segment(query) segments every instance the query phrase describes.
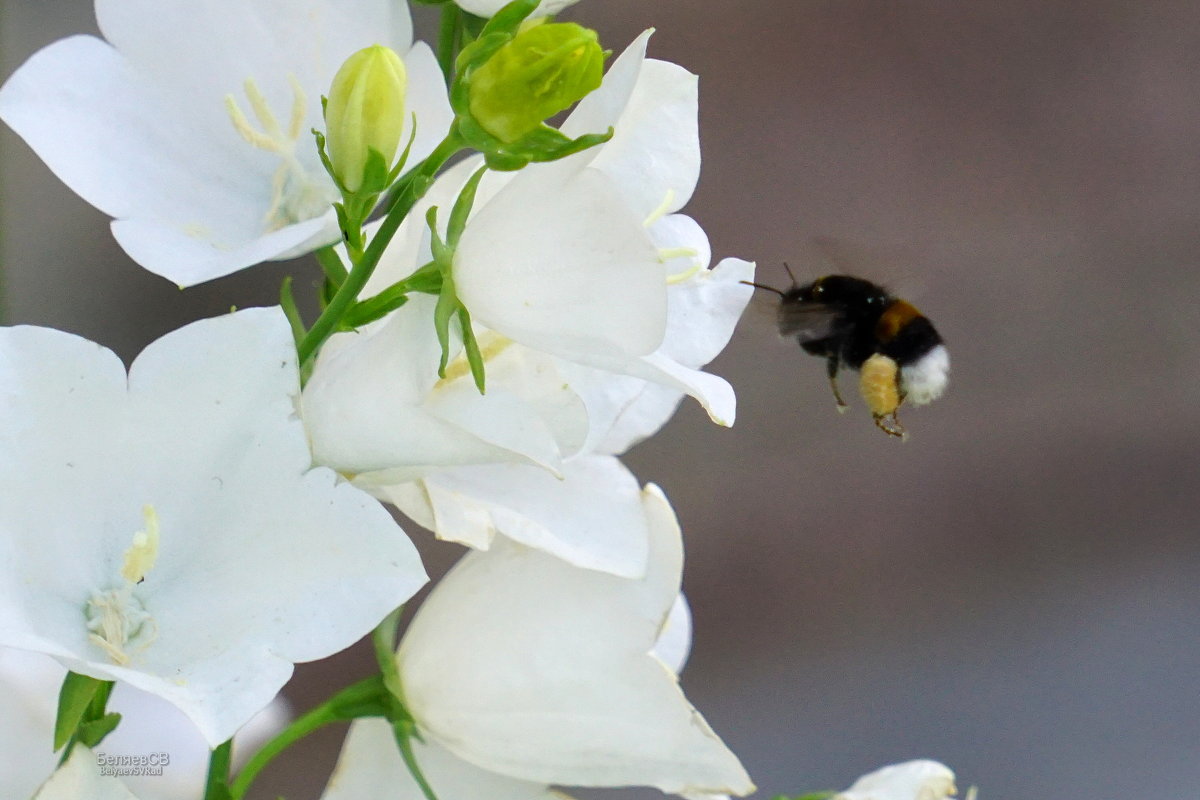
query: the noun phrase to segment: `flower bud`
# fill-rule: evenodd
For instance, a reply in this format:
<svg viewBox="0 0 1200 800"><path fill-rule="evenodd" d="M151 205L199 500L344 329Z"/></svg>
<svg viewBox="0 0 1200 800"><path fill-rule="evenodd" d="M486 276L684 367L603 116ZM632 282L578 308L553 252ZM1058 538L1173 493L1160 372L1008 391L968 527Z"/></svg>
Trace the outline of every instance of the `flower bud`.
<svg viewBox="0 0 1200 800"><path fill-rule="evenodd" d="M382 172L386 173L395 158L405 120L406 71L403 61L394 51L384 46L375 45L359 51L349 57L335 75L326 104L327 148L334 173L348 192L355 192L362 188L371 150L377 151L383 160ZM383 186L367 188L372 191L382 190Z"/></svg>
<svg viewBox="0 0 1200 800"><path fill-rule="evenodd" d="M545 23L530 27L520 32L469 76L469 106L471 115L482 128L503 142L512 143L536 129L544 120L569 107L601 84L605 54L594 31L573 23Z"/></svg>

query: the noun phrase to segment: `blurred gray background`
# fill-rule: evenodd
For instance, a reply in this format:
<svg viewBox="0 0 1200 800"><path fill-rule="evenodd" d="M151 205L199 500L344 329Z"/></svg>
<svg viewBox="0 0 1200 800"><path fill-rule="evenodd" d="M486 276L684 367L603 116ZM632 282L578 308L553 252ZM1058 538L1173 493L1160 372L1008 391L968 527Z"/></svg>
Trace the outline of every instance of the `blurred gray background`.
<svg viewBox="0 0 1200 800"><path fill-rule="evenodd" d="M809 278L832 270L813 239L829 236L858 273L902 291L936 322L950 346L954 369L949 395L904 417L913 437L902 445L875 430L859 400L845 417L835 412L820 362L773 335L769 306L746 317L729 349L711 366L739 389L739 424L730 431L711 426L693 403L627 460L641 478L663 484L682 519L689 549L685 582L696 616L696 645L684 682L690 697L743 760L765 794L841 787L882 763L924 756L942 759L986 797L1200 797L1200 543L1197 536L1200 379L1200 4L1179 0L1060 2L1052 0L773 0L583 0L569 16L599 28L606 46L619 50L644 27L657 27L650 52L700 73L704 173L689 210L708 230L716 254L757 260L761 281L784 285L783 260ZM14 135L1 129L4 296L7 322L56 326L99 340L127 357L182 322L272 300L285 273L304 283L318 272L311 262L270 265L184 292L128 262L109 237L107 219L66 190ZM10 0L2 7L4 77L36 49L70 33L95 30L90 4L81 0ZM259 797L316 798L336 754L341 730L307 741L262 780ZM371 667L361 648L301 670L289 693L301 709ZM458 553L420 534L432 570L443 570Z"/></svg>

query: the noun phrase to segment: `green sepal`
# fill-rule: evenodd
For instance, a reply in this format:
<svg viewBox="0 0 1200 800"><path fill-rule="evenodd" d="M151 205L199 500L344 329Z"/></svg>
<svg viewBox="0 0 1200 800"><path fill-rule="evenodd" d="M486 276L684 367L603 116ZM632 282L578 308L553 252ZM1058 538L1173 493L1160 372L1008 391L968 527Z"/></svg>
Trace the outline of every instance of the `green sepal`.
<svg viewBox="0 0 1200 800"><path fill-rule="evenodd" d="M110 733L115 729L122 719L122 715L118 713L108 713L100 718L83 723L78 728L76 734L76 740L89 748L94 748Z"/></svg>
<svg viewBox="0 0 1200 800"><path fill-rule="evenodd" d="M383 317L407 303L408 299L406 292L397 292L391 293L386 290L373 297L359 303L352 307L339 323L338 329L344 331L356 330Z"/></svg>
<svg viewBox="0 0 1200 800"><path fill-rule="evenodd" d="M451 252L457 247L473 205L480 181L487 170L486 166L477 170L468 180L460 192L452 209L447 228L446 242Z"/></svg>
<svg viewBox="0 0 1200 800"><path fill-rule="evenodd" d="M327 173L333 181L341 194L346 195L347 193L345 187L335 172L332 162L329 157L326 150L327 140L325 135L320 130L313 128L311 132L315 139L319 158L323 166ZM322 96L322 100L323 114L328 101L326 97Z"/></svg>
<svg viewBox="0 0 1200 800"><path fill-rule="evenodd" d="M53 748L55 752L65 746L84 721L92 701L107 682L69 671L60 688L54 733Z"/></svg>
<svg viewBox="0 0 1200 800"><path fill-rule="evenodd" d="M437 337L441 350L441 355L438 370L439 378L446 378L446 370L449 360L449 349L450 345L449 328L450 322L461 307L453 290L453 283L445 274L442 292L438 296L434 312L434 324Z"/></svg>
<svg viewBox="0 0 1200 800"><path fill-rule="evenodd" d="M417 119L415 113L411 114L412 124L410 130L410 136L403 151L401 153L387 179L387 186L390 187L396 182L402 173L405 166L410 155L417 131Z"/></svg>
<svg viewBox="0 0 1200 800"><path fill-rule="evenodd" d="M481 395L485 394L485 371L483 358L472 328L470 316L466 308L460 304L458 316L463 338L464 349L476 387Z"/></svg>
<svg viewBox="0 0 1200 800"><path fill-rule="evenodd" d="M389 185L389 165L383 154L374 147L368 147L368 153L363 169L362 183L359 189L355 194L365 200L367 197L376 198Z"/></svg>
<svg viewBox="0 0 1200 800"><path fill-rule="evenodd" d="M480 37L486 36L493 33L503 33L511 36L515 34L520 26L538 7L540 0L513 0L495 13L483 28Z"/></svg>
<svg viewBox="0 0 1200 800"><path fill-rule="evenodd" d="M482 65L497 51L512 39L511 35L500 33L487 33L486 29L471 43L463 47L455 61L455 68L458 78L454 84L454 89L461 87L462 92L452 91L450 99L452 107L456 112L462 113L466 108L463 100L466 90L466 83L463 79L468 71Z"/></svg>

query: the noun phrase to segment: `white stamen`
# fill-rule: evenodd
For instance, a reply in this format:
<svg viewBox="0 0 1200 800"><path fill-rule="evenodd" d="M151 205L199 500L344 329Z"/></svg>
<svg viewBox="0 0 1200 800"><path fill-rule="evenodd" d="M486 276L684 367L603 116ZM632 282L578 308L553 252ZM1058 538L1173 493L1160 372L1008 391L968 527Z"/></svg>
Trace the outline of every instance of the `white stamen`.
<svg viewBox="0 0 1200 800"><path fill-rule="evenodd" d="M277 230L291 224L311 219L324 213L337 198L333 184L322 175L311 175L297 156L297 143L305 131L307 97L298 79L293 74L287 77L293 94L286 134L254 79L244 80L243 89L248 104L259 124L259 129L252 125L231 94L225 97L226 110L237 133L253 147L279 155L281 163L272 177L271 198L264 216L266 231Z"/></svg>
<svg viewBox="0 0 1200 800"><path fill-rule="evenodd" d="M674 189L668 189L660 205L653 210L643 223L644 227L648 228L665 216L670 212L673 206L676 195Z"/></svg>

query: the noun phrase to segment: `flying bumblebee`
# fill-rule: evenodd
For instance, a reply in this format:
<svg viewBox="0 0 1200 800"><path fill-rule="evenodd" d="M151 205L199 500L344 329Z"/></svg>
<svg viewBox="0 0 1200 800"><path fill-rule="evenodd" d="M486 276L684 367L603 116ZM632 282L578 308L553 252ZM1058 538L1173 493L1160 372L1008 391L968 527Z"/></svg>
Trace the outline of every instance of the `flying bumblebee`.
<svg viewBox="0 0 1200 800"><path fill-rule="evenodd" d="M836 383L839 370L844 367L860 372L860 390L877 426L889 435L905 438L905 430L897 418L897 411L904 402L922 406L941 396L948 382L949 358L943 341L931 322L912 305L864 279L843 275L829 275L800 286L787 268L794 284L786 291L755 283L749 285L778 294L777 324L781 337L795 337L805 352L826 359L827 374L840 413L847 408Z"/></svg>

